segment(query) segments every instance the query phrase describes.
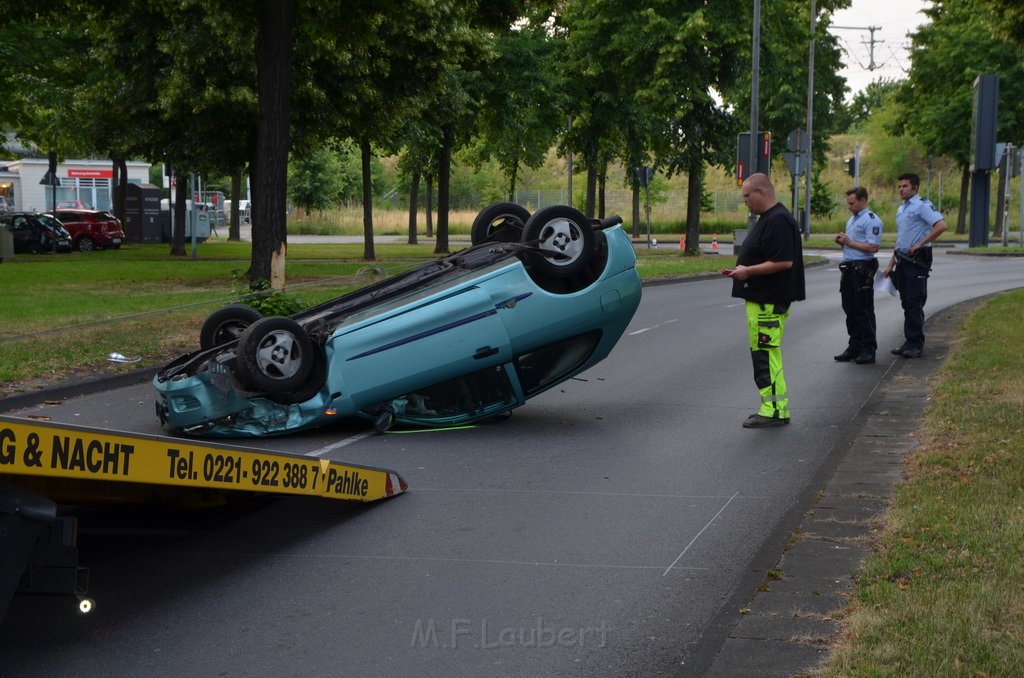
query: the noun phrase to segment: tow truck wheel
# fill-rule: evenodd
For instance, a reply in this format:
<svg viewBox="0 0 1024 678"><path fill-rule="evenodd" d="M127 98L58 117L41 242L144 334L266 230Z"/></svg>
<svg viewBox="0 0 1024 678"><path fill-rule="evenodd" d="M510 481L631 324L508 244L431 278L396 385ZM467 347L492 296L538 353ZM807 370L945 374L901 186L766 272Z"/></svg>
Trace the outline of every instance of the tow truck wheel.
<svg viewBox="0 0 1024 678"><path fill-rule="evenodd" d="M522 237L524 243L535 245L537 250L530 252L530 267L541 274L553 278L568 278L585 269L594 253L595 236L590 220L581 212L571 207L559 205L555 205L538 210L526 223Z"/></svg>
<svg viewBox="0 0 1024 678"><path fill-rule="evenodd" d="M95 607L95 603L93 599L87 597L83 597L79 599L78 608L79 612L84 615L92 612Z"/></svg>
<svg viewBox="0 0 1024 678"><path fill-rule="evenodd" d="M485 241L504 242L518 242L521 238L525 223L530 217L530 212L519 204L508 202L501 202L490 206L482 210L474 220L471 229L471 243L475 245Z"/></svg>
<svg viewBox="0 0 1024 678"><path fill-rule="evenodd" d="M258 390L274 394L284 393L296 390L303 386L315 366L315 354L312 340L298 323L286 317L267 317L257 321L247 328L239 340L236 365L240 380Z"/></svg>
<svg viewBox="0 0 1024 678"><path fill-rule="evenodd" d="M204 350L239 339L246 329L262 317L259 311L247 305L241 304L230 304L215 311L208 316L203 325L200 332L200 347Z"/></svg>

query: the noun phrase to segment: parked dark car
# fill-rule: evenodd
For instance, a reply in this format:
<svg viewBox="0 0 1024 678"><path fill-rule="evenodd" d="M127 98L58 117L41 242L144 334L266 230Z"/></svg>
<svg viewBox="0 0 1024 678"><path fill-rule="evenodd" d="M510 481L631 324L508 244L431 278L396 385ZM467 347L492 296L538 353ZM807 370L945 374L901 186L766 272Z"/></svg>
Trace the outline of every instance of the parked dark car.
<svg viewBox="0 0 1024 678"><path fill-rule="evenodd" d="M471 247L287 317L263 317L251 307L233 303L210 314L199 335L199 350L181 357L161 369L152 381L158 393L156 410L163 423L180 432L211 437L268 436L319 426L341 417L354 416L371 420L381 433L396 423L418 427L447 427L492 418L573 377L604 359L624 332L640 302L641 288L633 246L616 217L597 222L568 206L548 206L532 215L520 205L504 203L485 209L478 217Z"/></svg>
<svg viewBox="0 0 1024 678"><path fill-rule="evenodd" d="M122 222L110 213L106 211L79 209L58 209L53 212L53 216L63 224L71 234L74 248L84 252L89 252L95 249L118 249L124 241L125 235Z"/></svg>
<svg viewBox="0 0 1024 678"><path fill-rule="evenodd" d="M12 233L15 253L43 253L47 252L66 253L71 252L72 247L70 234L59 221L48 215L22 212L13 212L0 216L0 225Z"/></svg>

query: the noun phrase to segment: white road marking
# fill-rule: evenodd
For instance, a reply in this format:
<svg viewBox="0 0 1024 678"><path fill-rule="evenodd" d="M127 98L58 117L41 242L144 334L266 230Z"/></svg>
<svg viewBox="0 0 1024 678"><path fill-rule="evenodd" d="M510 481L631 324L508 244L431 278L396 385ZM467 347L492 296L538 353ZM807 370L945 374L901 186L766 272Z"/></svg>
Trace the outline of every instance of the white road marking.
<svg viewBox="0 0 1024 678"><path fill-rule="evenodd" d="M668 567L664 572L663 576L667 575L679 561L688 550L697 540L724 511L729 505L739 494L737 491L693 538L672 563Z"/></svg>
<svg viewBox="0 0 1024 678"><path fill-rule="evenodd" d="M678 319L672 319L661 323L660 323L650 327L640 329L629 333L629 336L639 335L650 330L657 329L670 324L675 323L679 321Z"/></svg>
<svg viewBox="0 0 1024 678"><path fill-rule="evenodd" d="M315 450L306 453L307 456L314 456L321 457L332 451L356 442L375 434L372 432L361 433L335 442Z"/></svg>

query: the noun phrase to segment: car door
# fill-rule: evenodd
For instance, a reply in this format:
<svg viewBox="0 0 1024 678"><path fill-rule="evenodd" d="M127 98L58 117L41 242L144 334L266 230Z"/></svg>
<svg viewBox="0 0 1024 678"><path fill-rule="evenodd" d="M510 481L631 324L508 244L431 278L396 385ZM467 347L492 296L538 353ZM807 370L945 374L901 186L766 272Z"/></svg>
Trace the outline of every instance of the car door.
<svg viewBox="0 0 1024 678"><path fill-rule="evenodd" d="M510 310L495 305L489 293L475 286L464 286L448 296L437 296L393 308L383 318L365 317L354 328L338 330L326 346L330 362L329 381L333 392L346 392L359 408L379 403L410 391L509 362L512 356L509 338L499 314Z"/></svg>
<svg viewBox="0 0 1024 678"><path fill-rule="evenodd" d="M41 234L30 219L22 215L18 215L12 218L10 228L13 235L16 252L26 252L35 251L41 249L41 243L39 242Z"/></svg>

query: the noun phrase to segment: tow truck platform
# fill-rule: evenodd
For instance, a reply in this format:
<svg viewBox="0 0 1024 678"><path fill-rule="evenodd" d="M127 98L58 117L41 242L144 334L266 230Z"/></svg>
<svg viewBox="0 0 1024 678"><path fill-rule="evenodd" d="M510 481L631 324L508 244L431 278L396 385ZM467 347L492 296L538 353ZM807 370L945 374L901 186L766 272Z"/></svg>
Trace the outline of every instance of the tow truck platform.
<svg viewBox="0 0 1024 678"><path fill-rule="evenodd" d="M331 500L374 502L403 493L409 488L396 471L265 449L216 444L194 440L115 431L0 415L0 620L15 593L71 595L79 600L79 612L88 613L94 605L88 594L88 570L77 563L77 517L59 515L58 504L115 504L174 503L191 506L225 505L233 496L248 494L305 496Z"/></svg>

